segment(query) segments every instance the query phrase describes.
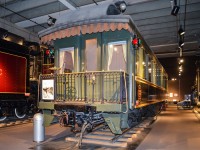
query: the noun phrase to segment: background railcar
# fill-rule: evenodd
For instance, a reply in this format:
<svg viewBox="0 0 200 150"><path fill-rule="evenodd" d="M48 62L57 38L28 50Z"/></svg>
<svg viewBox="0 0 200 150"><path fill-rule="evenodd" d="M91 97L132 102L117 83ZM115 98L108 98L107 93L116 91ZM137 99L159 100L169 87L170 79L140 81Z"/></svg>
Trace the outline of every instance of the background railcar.
<svg viewBox="0 0 200 150"><path fill-rule="evenodd" d="M193 96L192 96L195 102L197 103L198 107L200 107L200 61L198 61L200 60L196 61L196 73L195 86L193 88Z"/></svg>
<svg viewBox="0 0 200 150"><path fill-rule="evenodd" d="M166 98L168 76L165 71L140 34L130 16L122 15L112 15L113 9L118 9L113 5L104 4L90 9L90 12L94 11L95 13L88 14L84 8L71 13L67 13L59 18L56 25L39 33L42 43L51 44L55 47L55 63L51 70L55 70L54 74L40 75L40 97L39 108L43 110L46 125L50 124L55 118L55 116L60 116L64 115L67 120L65 121L66 125L75 126L75 123L82 127L86 122L88 130L92 130L93 126L103 121L107 124L112 132L116 134L122 134L123 130L131 127L138 123L145 117L150 117L155 115L160 109ZM112 7L112 11L108 10Z"/></svg>

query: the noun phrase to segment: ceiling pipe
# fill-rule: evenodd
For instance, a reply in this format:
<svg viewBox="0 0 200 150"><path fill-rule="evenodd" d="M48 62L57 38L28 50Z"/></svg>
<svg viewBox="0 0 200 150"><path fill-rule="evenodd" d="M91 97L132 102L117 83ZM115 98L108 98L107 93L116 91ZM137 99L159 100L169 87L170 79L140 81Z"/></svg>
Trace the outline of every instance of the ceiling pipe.
<svg viewBox="0 0 200 150"><path fill-rule="evenodd" d="M177 43L174 43L170 44L159 45L149 46L152 48L160 47L173 46L177 46ZM189 42L185 42L184 44L195 44L199 42L197 41L193 41Z"/></svg>
<svg viewBox="0 0 200 150"><path fill-rule="evenodd" d="M76 7L75 7L66 0L59 0L59 2L60 2L65 5L65 6L71 10L76 10Z"/></svg>
<svg viewBox="0 0 200 150"><path fill-rule="evenodd" d="M8 8L4 6L0 5L0 7L1 7L19 16L27 20L28 20L33 23L46 29L46 27L40 24L39 24L36 22L24 16L23 16L20 14L16 12L15 12Z"/></svg>
<svg viewBox="0 0 200 150"><path fill-rule="evenodd" d="M97 5L99 4L94 0L92 1Z"/></svg>
<svg viewBox="0 0 200 150"><path fill-rule="evenodd" d="M161 58L174 57L178 57L181 55L179 53L175 52L171 52L169 53L156 53L154 54L158 57L156 58ZM185 51L187 52L183 51L184 56L196 56L197 54L197 53L194 49L193 51L189 50L191 51Z"/></svg>

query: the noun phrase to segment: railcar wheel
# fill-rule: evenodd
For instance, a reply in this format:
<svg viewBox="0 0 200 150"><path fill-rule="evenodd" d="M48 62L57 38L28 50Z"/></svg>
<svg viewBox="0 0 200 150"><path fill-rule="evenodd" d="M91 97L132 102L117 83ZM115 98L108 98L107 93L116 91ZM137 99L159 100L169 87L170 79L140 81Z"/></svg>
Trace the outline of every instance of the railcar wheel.
<svg viewBox="0 0 200 150"><path fill-rule="evenodd" d="M14 109L15 115L17 118L21 119L25 118L26 114L26 107L21 107L23 108L16 108Z"/></svg>
<svg viewBox="0 0 200 150"><path fill-rule="evenodd" d="M3 121L7 118L6 113L7 112L3 111L5 110L0 107L0 121Z"/></svg>
<svg viewBox="0 0 200 150"><path fill-rule="evenodd" d="M131 128L132 127L138 123L137 118L137 117L134 112L132 112L128 114L128 124Z"/></svg>
<svg viewBox="0 0 200 150"><path fill-rule="evenodd" d="M93 128L93 125L90 123L89 123L86 129L88 133L92 132Z"/></svg>

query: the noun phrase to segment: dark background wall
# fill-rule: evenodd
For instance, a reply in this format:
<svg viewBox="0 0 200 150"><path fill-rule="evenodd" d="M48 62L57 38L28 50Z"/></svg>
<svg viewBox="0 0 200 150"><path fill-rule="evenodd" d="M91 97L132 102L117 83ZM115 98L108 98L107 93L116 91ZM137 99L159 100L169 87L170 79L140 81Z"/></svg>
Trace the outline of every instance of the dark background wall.
<svg viewBox="0 0 200 150"><path fill-rule="evenodd" d="M194 84L195 83L196 67L195 62L200 58L196 56L185 56L184 58L183 56L184 61L183 66L183 72L180 78L180 93L181 99L183 99L185 94L190 94L191 92L191 88ZM173 57L171 58L163 58L159 59L159 60L165 69L168 74L169 83L168 86L168 91L172 91L173 90L178 92L176 93L179 93L179 87L178 62L177 57ZM172 82L171 80L172 78L176 78L177 80Z"/></svg>

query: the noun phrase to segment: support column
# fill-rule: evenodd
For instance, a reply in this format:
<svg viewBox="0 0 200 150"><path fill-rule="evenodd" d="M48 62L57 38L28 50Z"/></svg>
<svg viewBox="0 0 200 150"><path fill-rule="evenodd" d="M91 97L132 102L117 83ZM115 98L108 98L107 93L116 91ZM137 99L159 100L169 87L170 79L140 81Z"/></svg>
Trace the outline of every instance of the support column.
<svg viewBox="0 0 200 150"><path fill-rule="evenodd" d="M128 104L129 109L132 109L133 108L132 104L133 106L133 94L135 93L132 93L133 89L133 78L132 80L133 68L134 64L132 63L133 61L133 56L131 46L131 44L129 44L129 46L128 51L129 49L128 54L128 66L129 80L129 90L128 95L129 93L128 97L129 101L129 106Z"/></svg>

